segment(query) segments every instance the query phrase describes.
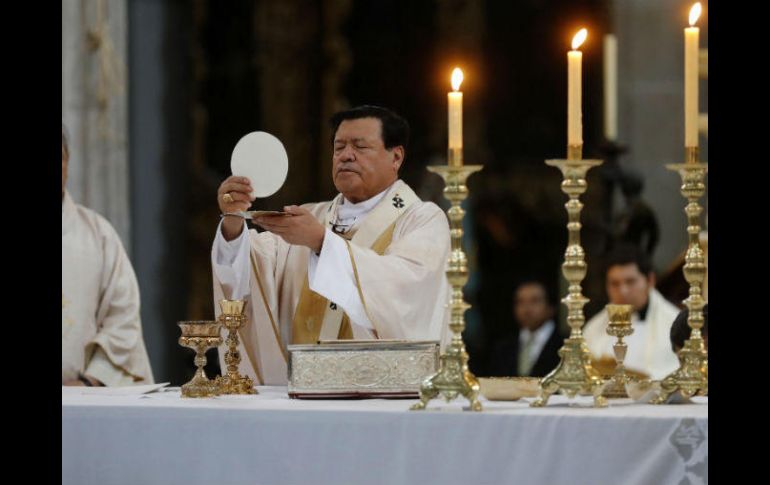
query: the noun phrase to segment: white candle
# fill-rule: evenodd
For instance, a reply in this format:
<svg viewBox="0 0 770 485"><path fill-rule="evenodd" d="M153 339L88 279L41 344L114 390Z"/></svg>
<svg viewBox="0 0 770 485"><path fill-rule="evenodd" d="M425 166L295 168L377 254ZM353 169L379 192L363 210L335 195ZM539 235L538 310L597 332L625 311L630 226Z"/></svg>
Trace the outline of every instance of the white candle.
<svg viewBox="0 0 770 485"><path fill-rule="evenodd" d="M461 150L463 146L462 135L462 106L463 94L459 89L463 79L463 73L459 68L455 68L452 74L451 82L453 91L448 93L448 118L449 150L456 149ZM450 158L450 164L455 165L463 163L461 158Z"/></svg>
<svg viewBox="0 0 770 485"><path fill-rule="evenodd" d="M572 50L568 52L568 146L575 146L583 144L582 133L581 89L582 89L582 53L576 49L585 41L587 34L587 29L581 29L574 37L572 43Z"/></svg>
<svg viewBox="0 0 770 485"><path fill-rule="evenodd" d="M699 2L694 4L690 11L689 19L690 27L685 28L685 73L684 78L685 98L685 147L698 147L698 84L699 62L699 28L693 26L700 16L701 10L701 6Z"/></svg>
<svg viewBox="0 0 770 485"><path fill-rule="evenodd" d="M604 36L604 128L605 138L611 142L617 139L618 122L617 117L617 91L618 87L617 82L617 40L614 34L608 34Z"/></svg>

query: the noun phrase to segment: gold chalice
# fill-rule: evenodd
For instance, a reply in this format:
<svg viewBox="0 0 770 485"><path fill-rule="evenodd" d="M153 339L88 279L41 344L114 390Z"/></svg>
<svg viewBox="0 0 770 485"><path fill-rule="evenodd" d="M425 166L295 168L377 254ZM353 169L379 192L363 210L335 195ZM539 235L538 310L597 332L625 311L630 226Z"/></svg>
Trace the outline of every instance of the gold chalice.
<svg viewBox="0 0 770 485"><path fill-rule="evenodd" d="M197 369L192 379L181 387L181 393L183 397L210 397L218 394L217 387L214 382L208 379L204 370L207 360L205 353L210 348L220 345L223 341L220 335L221 323L214 321L207 321L183 321L178 323L182 334L179 339L179 344L195 351L196 355L194 361Z"/></svg>

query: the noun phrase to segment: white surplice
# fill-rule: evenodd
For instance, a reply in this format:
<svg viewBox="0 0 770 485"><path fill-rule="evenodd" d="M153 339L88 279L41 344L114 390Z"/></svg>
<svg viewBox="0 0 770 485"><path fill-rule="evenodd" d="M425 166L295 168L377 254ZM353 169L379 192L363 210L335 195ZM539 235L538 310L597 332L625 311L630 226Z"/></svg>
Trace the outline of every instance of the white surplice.
<svg viewBox="0 0 770 485"><path fill-rule="evenodd" d="M91 376L110 386L154 383L141 328L139 290L135 274L117 233L107 220L95 212L78 204L65 192L62 204L62 382L75 379L81 373Z"/></svg>
<svg viewBox="0 0 770 485"><path fill-rule="evenodd" d="M634 332L623 340L629 345L623 365L630 370L643 372L657 381L678 368L680 362L672 349L670 334L671 326L679 311L675 306L664 298L654 287L650 292L648 309L644 321L640 320L636 311L632 315L632 325ZM602 310L584 325L583 334L589 350L595 360L615 359L613 348L616 338L605 333L609 322L606 310Z"/></svg>

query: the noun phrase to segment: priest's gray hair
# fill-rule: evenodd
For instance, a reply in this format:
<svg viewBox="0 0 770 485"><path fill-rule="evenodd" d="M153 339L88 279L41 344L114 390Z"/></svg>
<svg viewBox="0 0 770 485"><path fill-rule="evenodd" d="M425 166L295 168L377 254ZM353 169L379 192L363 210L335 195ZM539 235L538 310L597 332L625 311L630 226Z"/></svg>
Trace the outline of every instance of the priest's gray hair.
<svg viewBox="0 0 770 485"><path fill-rule="evenodd" d="M63 122L62 125L62 145L63 149L66 154L67 157L69 157L69 148L68 144L70 138L66 127Z"/></svg>

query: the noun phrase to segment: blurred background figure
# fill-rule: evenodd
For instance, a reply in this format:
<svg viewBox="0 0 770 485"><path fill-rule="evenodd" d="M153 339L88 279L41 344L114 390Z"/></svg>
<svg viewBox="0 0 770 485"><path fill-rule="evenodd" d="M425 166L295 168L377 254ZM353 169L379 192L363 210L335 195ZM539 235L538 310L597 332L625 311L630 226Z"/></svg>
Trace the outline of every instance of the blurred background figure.
<svg viewBox="0 0 770 485"><path fill-rule="evenodd" d="M614 234L614 244L631 244L637 246L646 254L647 258L652 258L660 237L660 230L654 210L642 197L642 193L644 185L641 175L633 171L625 170L620 174L620 187L625 201L625 205L615 221Z"/></svg>
<svg viewBox="0 0 770 485"><path fill-rule="evenodd" d="M518 286L513 299L513 313L518 324L518 330L511 338L500 341L492 354L492 375L501 376L524 376L543 377L556 367L559 362L558 351L563 344L564 339L554 319L555 313L554 306L543 283L529 279Z"/></svg>

